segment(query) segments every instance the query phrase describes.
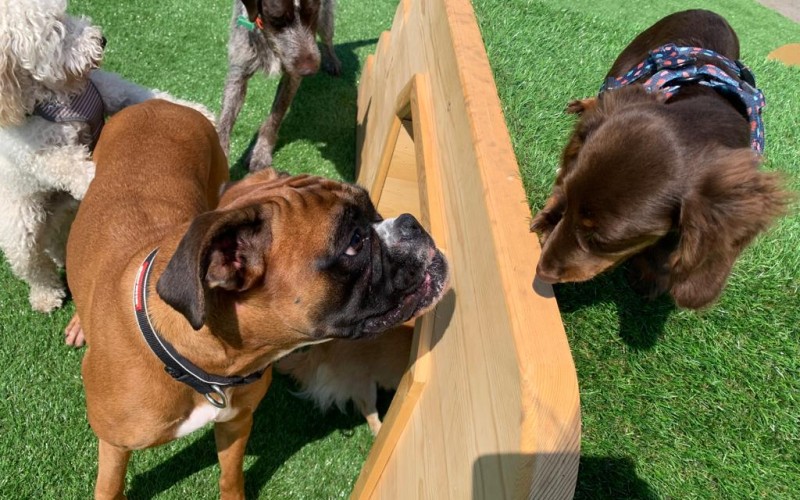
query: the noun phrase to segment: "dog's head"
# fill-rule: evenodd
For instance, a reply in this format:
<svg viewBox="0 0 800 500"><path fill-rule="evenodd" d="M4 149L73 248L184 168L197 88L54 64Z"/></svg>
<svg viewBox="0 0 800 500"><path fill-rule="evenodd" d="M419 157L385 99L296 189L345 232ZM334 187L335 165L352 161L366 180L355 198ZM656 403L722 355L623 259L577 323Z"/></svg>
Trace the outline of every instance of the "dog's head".
<svg viewBox="0 0 800 500"><path fill-rule="evenodd" d="M718 296L739 253L785 207L786 199L775 176L757 171L760 158L748 148L729 148L700 142L690 146L676 136L676 125L668 116L663 98L634 85L603 94L596 100L573 101L567 110L581 114L562 156L561 169L547 205L534 217L531 228L542 236L543 248L537 271L539 279L551 283L585 281L660 242L675 242L663 253L668 261L663 263L670 275L666 283L677 305L694 308L705 306Z"/></svg>
<svg viewBox="0 0 800 500"><path fill-rule="evenodd" d="M4 19L0 26L0 126L20 123L33 109L36 102L57 99L66 99L73 94L82 90L91 71L98 67L102 59L105 42L100 29L85 18L69 16L65 12L67 3L63 0L38 0L34 2L3 2L4 12L0 13Z"/></svg>
<svg viewBox="0 0 800 500"><path fill-rule="evenodd" d="M550 283L584 281L617 264L663 237L672 228L676 205L671 193L674 189L678 158L671 138L656 110L660 103L641 88L632 87L605 94L598 100L573 101L567 110L581 115L564 151L558 178L546 207L534 218L532 229L540 233L544 244L537 272L540 279Z"/></svg>
<svg viewBox="0 0 800 500"><path fill-rule="evenodd" d="M308 76L317 72L320 66L321 56L316 41L316 35L321 6L319 0L242 0L250 21L255 22L260 19L261 30L272 50L277 54L284 72L297 76Z"/></svg>
<svg viewBox="0 0 800 500"><path fill-rule="evenodd" d="M228 186L222 196L219 209L199 216L191 224L157 284L157 291L163 300L186 317L195 329L221 322L238 322L240 328L255 329L245 336L287 349L331 338L359 338L371 336L425 312L441 298L448 284L447 262L430 237L411 215L382 221L364 190L356 186L312 176L279 176L270 168Z"/></svg>

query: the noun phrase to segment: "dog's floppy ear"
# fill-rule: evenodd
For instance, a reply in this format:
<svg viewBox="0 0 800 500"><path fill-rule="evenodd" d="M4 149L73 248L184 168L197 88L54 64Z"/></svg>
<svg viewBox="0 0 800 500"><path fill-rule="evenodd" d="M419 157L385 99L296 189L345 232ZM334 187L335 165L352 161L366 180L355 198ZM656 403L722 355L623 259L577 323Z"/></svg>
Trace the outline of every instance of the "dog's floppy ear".
<svg viewBox="0 0 800 500"><path fill-rule="evenodd" d="M185 316L195 330L200 329L206 320L206 299L208 291L216 288L239 292L253 287L266 271L265 255L271 242L270 219L268 211L258 206L250 206L235 210L207 212L195 218L179 244L158 281L156 289L161 299Z"/></svg>
<svg viewBox="0 0 800 500"><path fill-rule="evenodd" d="M747 147L718 153L710 159L712 163L698 180L682 202L679 225L680 235L678 246L671 259L670 293L678 306L696 309L708 305L718 297L738 256L757 234L765 230L776 217L784 212L791 197L781 189L780 175L757 171L761 158Z"/></svg>
<svg viewBox="0 0 800 500"><path fill-rule="evenodd" d="M261 0L241 0L245 7L247 11L249 20L254 23L257 17L259 13L258 4Z"/></svg>
<svg viewBox="0 0 800 500"><path fill-rule="evenodd" d="M11 48L0 42L0 127L19 124L24 118L27 111L21 83L17 73L15 56L11 50Z"/></svg>

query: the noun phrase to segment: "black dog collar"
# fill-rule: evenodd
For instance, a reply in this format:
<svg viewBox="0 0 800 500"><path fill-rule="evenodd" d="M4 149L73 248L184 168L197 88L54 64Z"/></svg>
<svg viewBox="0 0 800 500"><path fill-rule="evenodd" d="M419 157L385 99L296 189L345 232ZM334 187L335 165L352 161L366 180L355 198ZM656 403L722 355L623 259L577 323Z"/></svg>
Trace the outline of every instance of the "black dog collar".
<svg viewBox="0 0 800 500"><path fill-rule="evenodd" d="M207 373L177 352L174 347L158 335L150 322L147 306L147 289L152 263L158 251L157 247L145 259L139 269L133 288L133 301L135 316L142 336L154 354L161 360L167 373L178 381L188 385L199 393L203 394L210 404L218 408L225 408L228 404L227 398L223 390L224 387L245 385L260 379L264 372L264 369L245 377L236 376L224 377Z"/></svg>

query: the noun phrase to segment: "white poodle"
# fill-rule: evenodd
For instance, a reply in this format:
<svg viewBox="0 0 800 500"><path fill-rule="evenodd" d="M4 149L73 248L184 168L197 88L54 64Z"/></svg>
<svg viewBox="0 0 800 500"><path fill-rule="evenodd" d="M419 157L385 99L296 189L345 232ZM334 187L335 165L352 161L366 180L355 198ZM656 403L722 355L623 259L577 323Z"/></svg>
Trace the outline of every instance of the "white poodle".
<svg viewBox="0 0 800 500"><path fill-rule="evenodd" d="M0 0L0 246L14 273L30 285L30 303L34 310L48 312L61 305L66 292L58 270L63 265L67 233L77 207L94 176L95 168L91 160L91 150L97 139L105 117L129 105L157 97L188 105L201 111L213 122L213 116L202 106L175 99L165 93L140 87L117 76L97 69L101 61L105 42L100 29L85 18L73 17L65 13L67 0Z"/></svg>

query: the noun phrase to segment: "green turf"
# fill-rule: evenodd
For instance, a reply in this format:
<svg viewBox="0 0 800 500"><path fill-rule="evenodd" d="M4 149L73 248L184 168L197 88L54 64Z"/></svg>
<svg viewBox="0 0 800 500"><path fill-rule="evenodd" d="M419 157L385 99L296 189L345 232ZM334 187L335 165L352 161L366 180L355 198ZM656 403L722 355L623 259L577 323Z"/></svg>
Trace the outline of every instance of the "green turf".
<svg viewBox="0 0 800 500"><path fill-rule="evenodd" d="M646 304L631 292L619 271L582 284L555 287L578 373L582 404L583 431L578 493L579 498L797 498L800 493L800 298L800 220L796 209L742 255L718 304L704 312L677 311L667 299ZM541 208L549 192L561 151L575 118L562 112L568 100L595 94L614 58L637 33L670 12L699 6L690 1L631 2L618 0L538 1L474 0L475 6L532 210ZM768 101L764 116L767 131L766 170L784 171L793 190L800 187L799 95L800 71L764 60L768 52L781 45L800 40L800 26L748 0L714 0L701 4L724 15L738 32L744 61L751 66Z"/></svg>
<svg viewBox="0 0 800 500"><path fill-rule="evenodd" d="M27 287L13 277L4 258L0 260L0 402L0 498L90 498L96 472L96 442L86 420L80 373L81 352L65 347L61 332L75 309L71 302L50 316L32 312L27 301ZM87 15L103 28L108 41L103 69L117 72L129 80L203 103L218 114L226 70L227 40L232 4L231 0L118 2L103 0L73 0L69 11ZM293 385L279 377L258 410L245 462L248 498L338 498L348 496L373 441L363 418L354 411L346 416L335 410L323 417L310 403L290 395ZM336 51L343 65L343 76L334 79L323 72L305 79L282 128L275 158L277 168L294 172L310 172L351 181L354 167L357 77L364 59L373 51L379 33L390 28L396 6L395 1L371 0L367 3L340 0L336 25ZM212 431L208 427L170 445L134 453L128 473L129 498L164 498L185 499L218 498L218 469ZM278 81L258 76L251 80L247 100L234 130L232 152L234 163L242 156L269 109ZM232 175L239 177L245 172L238 161Z"/></svg>
<svg viewBox="0 0 800 500"><path fill-rule="evenodd" d="M644 304L628 288L618 272L585 284L556 287L581 386L583 432L579 498L797 498L800 494L800 255L800 219L795 211L743 254L718 305L703 313L676 311L667 300ZM594 94L614 57L635 34L666 13L698 5L678 0L655 2L591 1L473 0L532 208L540 208L549 192L560 152L574 120L562 112L567 100ZM50 316L29 311L26 286L12 277L4 259L0 263L0 402L0 498L89 498L96 470L95 441L86 421L79 371L81 353L62 346L61 331L74 310L71 303ZM140 2L74 0L70 11L88 14L103 27L109 40L105 67L129 79L204 103L218 113L226 68L225 59L230 6L228 0ZM372 441L360 416L331 413L321 418L308 402L292 397L287 382L279 378L259 409L245 464L248 496L266 498L327 498L347 496ZM274 163L281 169L352 179L354 159L356 87L361 64L382 30L389 29L396 5L395 0L338 0L336 43L345 74L336 80L322 73L305 80L282 128ZM702 4L725 15L739 32L744 60L752 67L766 96L767 169L785 172L792 189L800 189L799 72L764 60L771 48L800 39L800 27L747 0L714 0ZM203 430L167 446L134 454L128 476L130 498L216 498L218 474L211 431ZM277 81L256 77L234 132L232 150L234 162L242 156L269 107ZM243 174L239 161L233 173Z"/></svg>

